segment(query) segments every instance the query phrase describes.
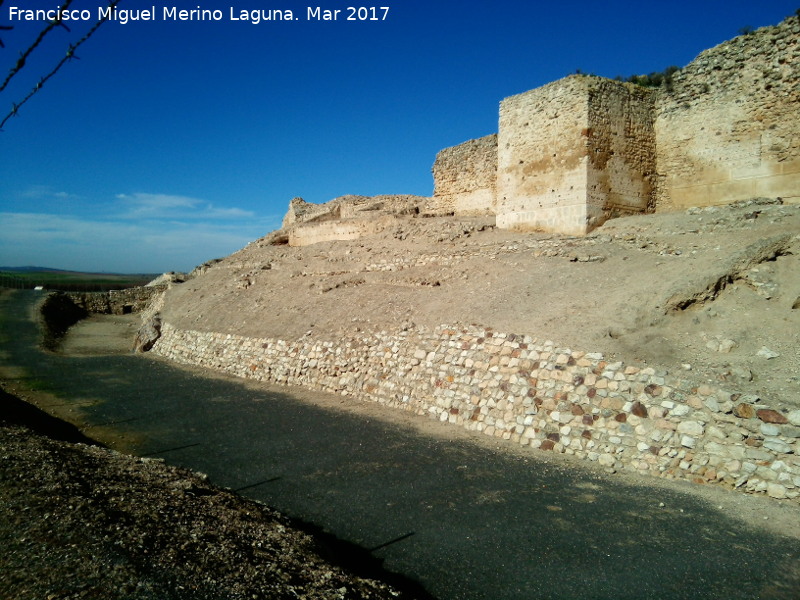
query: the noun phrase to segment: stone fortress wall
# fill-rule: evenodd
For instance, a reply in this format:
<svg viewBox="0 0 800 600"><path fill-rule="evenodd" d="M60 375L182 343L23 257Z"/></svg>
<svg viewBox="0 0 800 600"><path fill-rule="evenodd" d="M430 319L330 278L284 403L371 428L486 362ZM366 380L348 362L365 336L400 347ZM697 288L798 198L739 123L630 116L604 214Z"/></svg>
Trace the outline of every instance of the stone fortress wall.
<svg viewBox="0 0 800 600"><path fill-rule="evenodd" d="M586 175L588 164L586 142L588 131L588 104L582 96L584 86L582 77L571 77L522 94L505 99L501 104L498 143L498 200L497 223L500 228L513 229L555 229L560 221L578 219L585 213Z"/></svg>
<svg viewBox="0 0 800 600"><path fill-rule="evenodd" d="M590 78L587 82L588 115L589 129L586 136L589 163L587 173L587 225L589 230L611 217L627 214L645 212L655 206L656 141L654 137L654 94L639 86L600 79Z"/></svg>
<svg viewBox="0 0 800 600"><path fill-rule="evenodd" d="M671 209L713 204L723 204L744 198L763 196L798 199L800 187L800 23L800 17L793 17L774 27L767 27L733 39L702 53L688 66L674 75L672 91L658 94L656 118L657 159L659 176L662 180L658 194L657 209Z"/></svg>
<svg viewBox="0 0 800 600"><path fill-rule="evenodd" d="M282 230L277 237L291 246L304 246L324 241L347 240L357 239L365 235L377 233L391 225L396 217L409 214L418 214L421 206L428 202L429 198L410 195L382 195L371 197L348 195L320 205L305 202L302 198L294 198L290 203L289 210L284 218Z"/></svg>
<svg viewBox="0 0 800 600"><path fill-rule="evenodd" d="M393 219L385 217L345 220L321 222L291 229L288 235L288 242L290 246L306 246L320 242L337 240L341 241L358 239L366 235L378 233L390 225Z"/></svg>
<svg viewBox="0 0 800 600"><path fill-rule="evenodd" d="M496 216L498 228L585 234L613 216L729 203L756 197L780 197L789 201L800 201L800 120L797 116L800 99L800 17L792 16L776 26L762 28L702 52L695 61L673 75L670 84L655 89L593 76L574 75L501 101L498 133L440 150L433 165L434 193L431 198L414 196L346 196L322 205L293 204L283 223L293 245L359 237L382 230L389 222L368 222L371 217L391 217L411 211L421 215Z"/></svg>
<svg viewBox="0 0 800 600"><path fill-rule="evenodd" d="M635 85L591 76L572 76L502 101L500 109L496 198L486 201L487 210L495 208L499 228L534 229L570 234L584 234L614 215L729 203L759 196L799 199L800 184L800 119L796 118L800 101L800 18L795 16L776 26L763 28L703 52L695 61L674 75L672 84L661 89L647 89ZM440 176L447 171L434 164L435 202L441 194L458 212L462 197L474 212L477 208L470 199L473 189L456 190L455 197ZM451 156L446 149L436 161Z"/></svg>
<svg viewBox="0 0 800 600"><path fill-rule="evenodd" d="M538 89L506 99L501 103L498 147L497 225L501 228L550 230L570 234L584 234L611 217L645 211L653 204L655 161L653 126L653 100L651 92L635 85L616 82L597 77L571 76Z"/></svg>

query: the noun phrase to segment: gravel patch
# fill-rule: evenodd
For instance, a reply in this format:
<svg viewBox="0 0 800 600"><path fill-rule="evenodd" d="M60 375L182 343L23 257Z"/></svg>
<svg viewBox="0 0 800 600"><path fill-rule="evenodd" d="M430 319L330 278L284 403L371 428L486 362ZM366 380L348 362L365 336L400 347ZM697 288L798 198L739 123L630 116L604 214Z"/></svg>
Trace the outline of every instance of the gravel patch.
<svg viewBox="0 0 800 600"><path fill-rule="evenodd" d="M54 439L19 424L27 422L61 438L79 439L77 430L2 392L3 417L0 421L0 559L0 586L6 599L25 600L94 598L111 599L372 599L428 597L424 592L404 591L373 578L360 576L341 566L344 558L360 571L392 578L364 551L348 547L340 541L310 534L298 524L269 508L212 485L204 475L165 465L162 460L130 457L100 446Z"/></svg>

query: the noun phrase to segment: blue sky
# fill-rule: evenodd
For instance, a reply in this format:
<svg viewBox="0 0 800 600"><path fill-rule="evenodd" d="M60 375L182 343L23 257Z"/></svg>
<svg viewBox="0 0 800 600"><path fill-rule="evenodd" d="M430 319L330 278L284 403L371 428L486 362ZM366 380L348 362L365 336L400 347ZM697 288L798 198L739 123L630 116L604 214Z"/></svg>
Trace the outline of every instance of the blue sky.
<svg viewBox="0 0 800 600"><path fill-rule="evenodd" d="M343 9L337 22L306 21L307 6L291 0L267 4L270 9L292 9L299 20L256 23L230 20L230 10L265 8L255 1L201 2L121 0L120 9L156 8L156 21L105 24L19 112L0 132L0 266L36 265L88 271L143 272L187 270L207 260L226 255L278 227L292 197L320 203L345 194L432 193L431 163L440 149L497 131L499 101L577 71L612 77L686 65L703 50L735 36L743 28L776 24L799 7L797 1L705 0L662 2L587 2L384 0L374 5L390 7L386 21L346 22L348 2L320 4L323 9ZM0 96L0 120L64 54L92 23L72 22L70 31L52 30ZM13 31L0 31L0 76L4 77L43 27L43 22L9 21L9 9L57 8L59 1L5 0L0 7L0 25L14 25ZM164 21L163 6L222 10L222 21ZM105 0L73 0L72 8L91 10L92 21Z"/></svg>

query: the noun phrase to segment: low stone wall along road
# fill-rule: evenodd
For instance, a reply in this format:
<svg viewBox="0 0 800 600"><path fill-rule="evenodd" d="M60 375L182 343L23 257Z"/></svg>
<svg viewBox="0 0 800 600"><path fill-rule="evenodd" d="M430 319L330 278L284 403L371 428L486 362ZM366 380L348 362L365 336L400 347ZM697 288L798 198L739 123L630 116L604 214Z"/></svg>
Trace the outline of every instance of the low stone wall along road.
<svg viewBox="0 0 800 600"><path fill-rule="evenodd" d="M797 509L794 504L695 485L609 474L556 456L439 424L404 413L374 406L366 413L353 401L328 394L299 399L256 384L188 371L146 355L67 356L43 353L35 347L38 332L31 318L35 294L17 291L0 299L0 368L6 381L16 387L30 386L50 394L46 409L72 415L87 435L139 455L165 458L167 462L207 473L214 483L231 488L371 551L388 569L419 581L434 597L442 599L709 598L796 598L800 583L800 536L782 534L763 517ZM380 419L379 409L403 418Z"/></svg>

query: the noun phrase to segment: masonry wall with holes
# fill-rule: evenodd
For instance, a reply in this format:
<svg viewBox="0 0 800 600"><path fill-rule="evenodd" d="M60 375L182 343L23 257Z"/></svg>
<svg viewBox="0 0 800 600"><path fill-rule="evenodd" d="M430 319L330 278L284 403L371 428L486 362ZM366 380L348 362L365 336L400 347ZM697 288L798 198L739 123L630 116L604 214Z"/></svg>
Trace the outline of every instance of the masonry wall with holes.
<svg viewBox="0 0 800 600"><path fill-rule="evenodd" d="M458 215L460 202L474 213L496 214L499 228L542 230L571 234L586 233L612 216L728 203L758 197L800 198L800 119L796 118L800 97L800 17L794 16L773 27L765 27L705 51L657 90L591 76L575 75L501 101L496 149L496 186L488 184L489 137L472 141L441 151L434 166L434 207L451 206Z"/></svg>

